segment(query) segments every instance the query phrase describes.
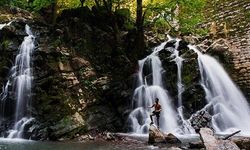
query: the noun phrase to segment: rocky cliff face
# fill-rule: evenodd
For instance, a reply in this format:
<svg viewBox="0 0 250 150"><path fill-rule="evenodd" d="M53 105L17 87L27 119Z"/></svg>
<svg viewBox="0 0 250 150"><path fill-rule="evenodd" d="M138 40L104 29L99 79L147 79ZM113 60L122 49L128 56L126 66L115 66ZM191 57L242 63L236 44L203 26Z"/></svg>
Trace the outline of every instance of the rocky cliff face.
<svg viewBox="0 0 250 150"><path fill-rule="evenodd" d="M0 21L5 22L14 20L12 24L3 28L0 32L1 72L0 82L5 85L8 72L13 63L17 50L25 35L24 30L25 24L29 24L36 36L37 47L33 55L33 72L34 76L32 92L33 92L32 111L32 115L36 120L31 131L27 131L33 139L45 139L56 140L62 137L73 138L82 133L99 130L121 131L124 126L126 111L129 107L130 97L133 79L129 77L133 71L132 63L127 57L124 49L127 32L121 30L118 34L120 41L115 41L112 32L112 27L108 28L111 22L105 24L93 21L106 16L99 16L87 8L71 11L65 11L59 19L57 24L54 28L44 22L40 18L36 20L30 13L28 19L18 8L14 14L11 9L6 9L0 16L8 16ZM10 121L13 113L11 108L8 117L3 125L2 132L7 131L7 128L13 123ZM14 103L10 102L10 107L14 107ZM84 13L84 16L79 16L79 13Z"/></svg>
<svg viewBox="0 0 250 150"><path fill-rule="evenodd" d="M250 81L249 77L250 71L250 50L249 52L250 46L250 25L249 27L250 15L249 11L250 9L250 5L248 0L240 0L236 1L232 0L224 0L220 1L214 1L208 2L206 13L208 15L206 16L207 20L206 27L210 29L213 36L214 40L222 38L226 40L229 47L226 51L231 53L231 59L229 62L233 66L231 75L236 82L241 88L244 92L245 95L250 96ZM223 49L221 49L219 53L223 53Z"/></svg>

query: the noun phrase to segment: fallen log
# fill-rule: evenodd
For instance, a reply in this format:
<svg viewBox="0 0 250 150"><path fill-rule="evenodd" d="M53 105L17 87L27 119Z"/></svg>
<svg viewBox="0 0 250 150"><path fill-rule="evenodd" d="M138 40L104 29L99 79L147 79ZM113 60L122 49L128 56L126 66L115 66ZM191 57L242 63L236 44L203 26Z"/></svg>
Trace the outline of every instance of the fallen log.
<svg viewBox="0 0 250 150"><path fill-rule="evenodd" d="M240 130L237 131L229 135L222 139L225 140L226 140L238 133L242 131Z"/></svg>

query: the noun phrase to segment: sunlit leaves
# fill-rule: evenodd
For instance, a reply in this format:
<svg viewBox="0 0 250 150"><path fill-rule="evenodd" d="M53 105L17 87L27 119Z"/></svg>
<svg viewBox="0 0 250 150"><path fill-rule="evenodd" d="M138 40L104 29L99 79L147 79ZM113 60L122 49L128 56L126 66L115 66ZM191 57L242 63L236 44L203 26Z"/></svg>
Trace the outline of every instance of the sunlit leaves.
<svg viewBox="0 0 250 150"><path fill-rule="evenodd" d="M204 18L203 14L204 8L206 4L206 0L143 0L143 5L144 21L144 25L148 25L153 26L156 28L166 28L166 30L176 30L180 31L185 34L192 33L198 33L200 29L197 28L199 23L203 22ZM62 10L67 9L81 7L81 0L11 0L10 3L15 6L28 9L33 11L38 11L42 8L45 8L49 6L53 3L57 4L57 11L59 14ZM104 1L108 2L113 5L110 7L114 12L120 9L130 9L130 16L133 21L136 17L136 0L85 0L84 5L90 8L98 3L100 6L104 6ZM0 0L3 3L8 1L4 0Z"/></svg>

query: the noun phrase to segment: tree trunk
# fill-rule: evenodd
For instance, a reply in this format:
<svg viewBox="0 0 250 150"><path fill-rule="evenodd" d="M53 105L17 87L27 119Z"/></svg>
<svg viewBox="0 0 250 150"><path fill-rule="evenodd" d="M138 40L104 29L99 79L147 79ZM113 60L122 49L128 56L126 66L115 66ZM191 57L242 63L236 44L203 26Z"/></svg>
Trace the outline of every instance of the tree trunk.
<svg viewBox="0 0 250 150"><path fill-rule="evenodd" d="M53 5L52 3L53 7L53 12L52 25L54 26L56 24L57 14L58 5L57 4L57 0L54 0Z"/></svg>
<svg viewBox="0 0 250 150"><path fill-rule="evenodd" d="M143 55L144 47L145 49L144 37L143 22L144 19L143 18L142 2L142 0L137 0L137 4L136 17L136 25L137 29L136 42L136 48L135 46L136 50L137 56L140 57Z"/></svg>
<svg viewBox="0 0 250 150"><path fill-rule="evenodd" d="M81 6L82 8L85 2L85 0L80 0Z"/></svg>

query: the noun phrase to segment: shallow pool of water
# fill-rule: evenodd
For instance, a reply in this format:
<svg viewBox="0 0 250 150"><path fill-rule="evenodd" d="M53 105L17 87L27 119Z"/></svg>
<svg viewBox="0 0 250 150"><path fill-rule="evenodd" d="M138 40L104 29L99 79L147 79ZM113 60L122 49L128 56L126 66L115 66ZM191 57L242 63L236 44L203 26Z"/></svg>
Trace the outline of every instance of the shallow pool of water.
<svg viewBox="0 0 250 150"><path fill-rule="evenodd" d="M113 142L99 141L79 142L47 142L35 141L16 139L0 139L0 150L133 150L135 149L140 150L144 150L159 149L158 147L150 145L144 142L128 143L129 142L124 143L120 142L117 143Z"/></svg>
<svg viewBox="0 0 250 150"><path fill-rule="evenodd" d="M17 139L10 139L0 138L0 150L135 150L133 149L141 150L162 149L167 148L167 145L163 146L160 148L156 146L148 145L147 142L148 136L144 135L123 134L119 134L125 138L129 139L124 141L108 142L103 140L90 141L86 142L70 142L72 141L66 142L48 142L36 141ZM195 136L191 136L187 137L178 137L183 143L193 141L198 137Z"/></svg>

